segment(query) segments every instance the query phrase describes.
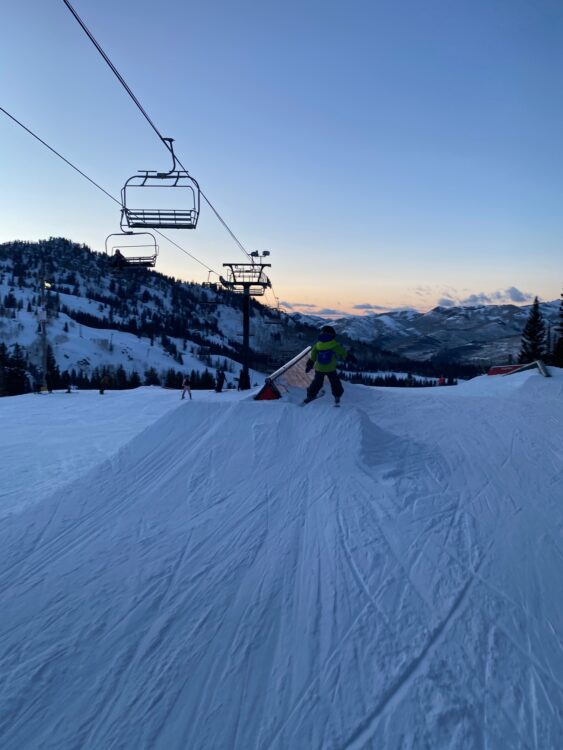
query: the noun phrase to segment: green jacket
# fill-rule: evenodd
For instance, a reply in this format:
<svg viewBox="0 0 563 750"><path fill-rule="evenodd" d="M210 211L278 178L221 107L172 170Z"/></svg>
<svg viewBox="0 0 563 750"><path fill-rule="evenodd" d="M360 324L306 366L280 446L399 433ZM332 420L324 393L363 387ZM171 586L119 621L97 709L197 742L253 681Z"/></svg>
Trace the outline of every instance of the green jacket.
<svg viewBox="0 0 563 750"><path fill-rule="evenodd" d="M340 359L344 360L348 356L346 351L334 338L328 341L317 341L313 346L310 353L310 358L314 363L314 368L316 372L327 373L335 371L337 367L337 360Z"/></svg>

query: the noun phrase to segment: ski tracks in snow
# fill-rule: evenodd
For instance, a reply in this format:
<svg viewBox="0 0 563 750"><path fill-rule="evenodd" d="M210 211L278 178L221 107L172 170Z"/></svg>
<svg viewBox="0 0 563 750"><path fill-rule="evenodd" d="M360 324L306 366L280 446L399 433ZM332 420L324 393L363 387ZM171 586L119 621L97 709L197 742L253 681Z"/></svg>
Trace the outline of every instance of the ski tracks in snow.
<svg viewBox="0 0 563 750"><path fill-rule="evenodd" d="M428 395L350 388L342 410L332 410L320 401L302 411L291 404L243 402L230 406L195 403L169 414L88 478L89 495L79 483L20 518L4 549L6 566L0 585L11 615L0 625L1 714L11 718L0 723L3 750L19 750L56 741L57 750L98 750L101 746L140 750L353 750L542 748L563 746L563 617L557 593L563 519L552 492L563 472L563 458L535 426L527 408L449 395L448 389L431 389ZM543 468L545 483L538 487L527 456Z"/></svg>

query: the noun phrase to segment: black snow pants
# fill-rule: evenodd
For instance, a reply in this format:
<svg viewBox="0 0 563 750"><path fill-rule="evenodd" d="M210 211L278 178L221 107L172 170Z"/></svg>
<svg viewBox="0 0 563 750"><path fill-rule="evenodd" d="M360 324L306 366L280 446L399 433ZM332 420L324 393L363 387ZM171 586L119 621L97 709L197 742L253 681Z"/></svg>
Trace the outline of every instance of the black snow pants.
<svg viewBox="0 0 563 750"><path fill-rule="evenodd" d="M307 390L307 396L310 400L316 398L323 385L325 374L328 378L330 383L332 394L335 398L340 397L343 393L344 390L340 379L336 371L329 372L325 373L316 371L313 380Z"/></svg>

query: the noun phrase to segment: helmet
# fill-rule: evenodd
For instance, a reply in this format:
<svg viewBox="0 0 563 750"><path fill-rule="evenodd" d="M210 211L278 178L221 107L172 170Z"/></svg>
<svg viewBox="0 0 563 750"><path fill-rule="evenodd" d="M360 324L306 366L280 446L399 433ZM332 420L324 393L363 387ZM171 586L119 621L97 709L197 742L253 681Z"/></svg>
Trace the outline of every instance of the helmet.
<svg viewBox="0 0 563 750"><path fill-rule="evenodd" d="M321 328L321 334L326 334L331 336L334 337L336 336L336 332L334 328L330 325L326 325Z"/></svg>

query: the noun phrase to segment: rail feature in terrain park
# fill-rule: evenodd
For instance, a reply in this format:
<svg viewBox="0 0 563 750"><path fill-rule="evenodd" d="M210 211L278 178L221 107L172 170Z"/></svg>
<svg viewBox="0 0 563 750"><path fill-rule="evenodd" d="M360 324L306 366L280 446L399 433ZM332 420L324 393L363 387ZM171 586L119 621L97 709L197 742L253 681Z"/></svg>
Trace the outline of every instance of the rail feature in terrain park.
<svg viewBox="0 0 563 750"><path fill-rule="evenodd" d="M301 352L269 376L267 377L264 385L260 391L255 397L255 400L275 400L282 397L282 391L286 391L291 387L298 387L306 389L312 381L312 374L305 371L306 363L312 346L308 346Z"/></svg>
<svg viewBox="0 0 563 750"><path fill-rule="evenodd" d="M543 377L551 377L550 373L545 364L542 360L536 360L532 362L525 364L500 365L492 366L486 374L490 376L499 375L509 375L537 368Z"/></svg>

